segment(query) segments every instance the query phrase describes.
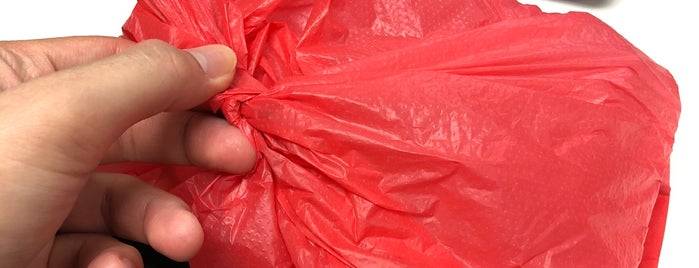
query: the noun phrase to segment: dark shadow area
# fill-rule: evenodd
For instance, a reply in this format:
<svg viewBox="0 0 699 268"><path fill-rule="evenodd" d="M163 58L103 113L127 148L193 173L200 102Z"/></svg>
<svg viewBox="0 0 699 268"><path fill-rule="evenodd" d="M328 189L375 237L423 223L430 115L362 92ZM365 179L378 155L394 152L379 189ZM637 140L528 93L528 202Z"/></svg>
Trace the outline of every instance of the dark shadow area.
<svg viewBox="0 0 699 268"><path fill-rule="evenodd" d="M188 263L175 262L160 254L147 245L135 242L122 240L128 244L135 247L140 253L144 261L144 268L189 268Z"/></svg>
<svg viewBox="0 0 699 268"><path fill-rule="evenodd" d="M616 2L618 0L547 0L549 1L567 3L573 5L584 7L595 8L602 8L610 6Z"/></svg>

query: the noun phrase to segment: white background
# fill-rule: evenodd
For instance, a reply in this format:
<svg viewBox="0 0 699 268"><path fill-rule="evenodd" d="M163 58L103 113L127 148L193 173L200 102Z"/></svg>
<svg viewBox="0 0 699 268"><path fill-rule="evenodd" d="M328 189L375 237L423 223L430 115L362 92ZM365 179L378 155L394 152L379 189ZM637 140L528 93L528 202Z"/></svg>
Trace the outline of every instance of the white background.
<svg viewBox="0 0 699 268"><path fill-rule="evenodd" d="M590 12L609 24L658 63L670 70L679 84L683 107L679 128L671 161L671 185L672 189L669 214L660 267L698 267L699 249L699 221L696 207L699 203L698 172L699 144L693 137L699 137L699 95L696 90L699 85L699 45L697 41L699 22L695 1L681 0L580 0L578 5L574 1L558 0L521 0L519 2L538 5L546 12L564 12L575 10ZM130 14L137 0L19 0L11 1L5 0L0 5L0 40L26 39L78 35L102 35L117 36L121 34L120 27Z"/></svg>

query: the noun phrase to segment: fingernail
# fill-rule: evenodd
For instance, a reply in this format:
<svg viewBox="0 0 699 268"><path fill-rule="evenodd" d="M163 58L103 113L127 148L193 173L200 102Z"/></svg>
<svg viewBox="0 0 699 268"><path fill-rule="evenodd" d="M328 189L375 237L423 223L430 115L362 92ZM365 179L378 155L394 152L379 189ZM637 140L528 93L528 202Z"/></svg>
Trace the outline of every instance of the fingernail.
<svg viewBox="0 0 699 268"><path fill-rule="evenodd" d="M234 54L233 50L223 45L209 45L186 50L188 52L195 58L208 77L214 79L226 75L228 75L234 72L237 61L236 55Z"/></svg>

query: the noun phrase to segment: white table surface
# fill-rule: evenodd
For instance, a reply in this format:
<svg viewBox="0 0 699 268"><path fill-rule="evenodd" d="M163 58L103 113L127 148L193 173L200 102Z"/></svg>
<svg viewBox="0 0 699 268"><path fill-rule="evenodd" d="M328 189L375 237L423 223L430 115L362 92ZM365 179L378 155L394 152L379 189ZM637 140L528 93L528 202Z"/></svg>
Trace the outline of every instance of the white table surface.
<svg viewBox="0 0 699 268"><path fill-rule="evenodd" d="M695 1L666 0L579 0L577 5L575 1L557 0L519 0L523 3L539 5L546 12L566 12L572 10L586 11L595 15L610 25L653 59L671 72L679 84L683 108L671 162L671 182L672 192L664 245L661 256L660 267L698 267L699 249L699 190L698 185L699 144L693 137L699 137L699 95L697 91L699 84L699 45L697 41L699 22ZM121 34L120 27L130 14L136 0L21 0L0 2L0 40L24 39L79 35L104 35L117 36Z"/></svg>

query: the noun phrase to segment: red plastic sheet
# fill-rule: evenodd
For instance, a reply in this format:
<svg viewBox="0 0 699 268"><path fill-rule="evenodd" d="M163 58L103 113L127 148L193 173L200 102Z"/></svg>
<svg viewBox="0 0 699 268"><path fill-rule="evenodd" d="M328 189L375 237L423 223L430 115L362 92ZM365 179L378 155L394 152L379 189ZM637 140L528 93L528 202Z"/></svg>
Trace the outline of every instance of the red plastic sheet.
<svg viewBox="0 0 699 268"><path fill-rule="evenodd" d="M549 14L512 0L140 0L124 28L125 36L135 40L159 38L184 49L217 42L232 47L239 56L238 72L231 88L207 103L248 135L260 153L254 172L238 176L186 167L121 164L110 169L132 173L180 196L191 205L206 231L206 244L191 263L192 267L345 267L657 267L669 197L668 162L680 109L677 88L670 74L597 19L585 13Z"/></svg>

